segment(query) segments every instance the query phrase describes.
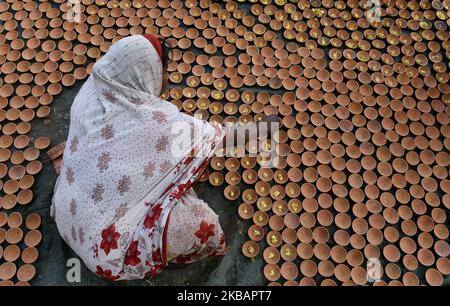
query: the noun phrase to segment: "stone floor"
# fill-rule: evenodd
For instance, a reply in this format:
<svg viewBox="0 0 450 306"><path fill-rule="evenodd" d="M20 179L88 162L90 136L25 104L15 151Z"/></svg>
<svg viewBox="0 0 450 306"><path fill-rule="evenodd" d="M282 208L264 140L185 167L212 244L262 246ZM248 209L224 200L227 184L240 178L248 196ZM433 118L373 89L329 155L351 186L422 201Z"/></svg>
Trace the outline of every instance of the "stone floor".
<svg viewBox="0 0 450 306"><path fill-rule="evenodd" d="M241 244L245 241L248 224L243 224L237 214L238 201L230 202L223 197L223 189L211 187L208 183L199 183L195 188L198 196L208 202L219 216L224 231L229 250L227 255L223 258L207 259L200 262L184 266L170 265L164 273L149 282L143 281L117 282L118 285L253 285L263 285L265 280L261 272L262 266L262 259L254 261L244 258L241 254ZM43 235L43 241L39 247L40 259L36 266L38 273L32 284L36 285L110 285L110 282L104 281L91 272L83 264L81 271L81 283L71 283L67 281L66 274L69 269L66 265L68 259L77 257L60 237L54 222L49 215L49 211L56 174L48 161L37 179L33 190L36 197L32 205L26 208L27 213L38 209L43 221L41 228ZM32 136L36 137L44 135L50 137L53 145L64 141L68 134L70 106L83 81L80 81L72 87L63 89L63 93L53 99L52 106L52 114L48 120L37 120L33 125ZM46 161L47 155L43 152L41 159Z"/></svg>

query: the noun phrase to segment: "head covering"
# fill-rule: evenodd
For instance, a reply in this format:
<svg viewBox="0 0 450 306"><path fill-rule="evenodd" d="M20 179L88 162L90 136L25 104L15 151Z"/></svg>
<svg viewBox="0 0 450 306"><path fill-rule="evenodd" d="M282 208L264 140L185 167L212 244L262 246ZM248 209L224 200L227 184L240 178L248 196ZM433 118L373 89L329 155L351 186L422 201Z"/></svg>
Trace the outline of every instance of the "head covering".
<svg viewBox="0 0 450 306"><path fill-rule="evenodd" d="M93 67L92 73L75 98L71 110L71 122L60 175L55 188L52 211L60 234L91 270L104 277L115 280L141 278L155 269L164 265L163 237L169 213L175 203L191 185L214 152L214 147L222 138L224 132L222 128L179 112L176 106L159 98L162 84L162 66L157 50L150 45L144 36L136 35L123 38L111 46L109 50Z"/></svg>
<svg viewBox="0 0 450 306"><path fill-rule="evenodd" d="M157 52L161 60L161 63L163 60L163 49L161 44L158 38L155 36L151 34L143 34L144 37L148 39L153 46Z"/></svg>

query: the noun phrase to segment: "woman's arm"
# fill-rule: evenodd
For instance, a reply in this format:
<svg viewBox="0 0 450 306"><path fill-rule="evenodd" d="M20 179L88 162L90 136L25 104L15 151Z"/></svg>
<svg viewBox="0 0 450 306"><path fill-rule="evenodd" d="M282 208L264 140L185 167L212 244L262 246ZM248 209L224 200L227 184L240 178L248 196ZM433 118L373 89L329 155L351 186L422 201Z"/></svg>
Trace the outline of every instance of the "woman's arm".
<svg viewBox="0 0 450 306"><path fill-rule="evenodd" d="M227 130L226 136L222 140L217 147L218 150L226 148L237 147L245 147L246 143L252 140L261 139L270 139L270 135L277 129L279 128L280 120L276 115L265 116L267 117L256 123L252 123L245 125L230 125L226 126Z"/></svg>

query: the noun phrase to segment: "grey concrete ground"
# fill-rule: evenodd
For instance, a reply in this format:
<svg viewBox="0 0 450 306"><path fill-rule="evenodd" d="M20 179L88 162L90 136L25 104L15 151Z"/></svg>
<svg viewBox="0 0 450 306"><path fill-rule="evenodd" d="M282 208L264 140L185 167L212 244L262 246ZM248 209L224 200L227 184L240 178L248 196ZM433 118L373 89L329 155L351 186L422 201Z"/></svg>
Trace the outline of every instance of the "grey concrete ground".
<svg viewBox="0 0 450 306"><path fill-rule="evenodd" d="M223 189L210 187L209 183L199 183L195 188L198 196L208 202L218 215L226 235L226 241L229 248L228 253L224 258L207 259L200 262L184 266L171 265L159 276L149 282L141 281L119 282L113 284L124 285L257 285L266 283L261 272L262 266L262 259L254 261L244 258L241 254L240 246L245 240L248 224L243 224L237 214L238 201L230 202L223 197ZM55 224L50 216L49 211L56 175L50 162L44 164L43 170L37 178L33 190L36 197L31 206L27 207L27 212L38 210L43 220L41 228L43 235L43 241L39 247L40 257L36 267L38 272L32 283L34 285L111 285L112 283L101 279L82 265L81 283L69 283L66 279L66 274L69 268L66 266L67 260L76 256L60 237ZM71 88L65 88L62 94L56 97L52 103L52 113L49 119L45 120L38 119L33 122L32 137L47 136L51 138L53 145L64 141L68 135L70 106L83 81L79 82ZM41 159L44 160L48 158L46 154L42 153Z"/></svg>

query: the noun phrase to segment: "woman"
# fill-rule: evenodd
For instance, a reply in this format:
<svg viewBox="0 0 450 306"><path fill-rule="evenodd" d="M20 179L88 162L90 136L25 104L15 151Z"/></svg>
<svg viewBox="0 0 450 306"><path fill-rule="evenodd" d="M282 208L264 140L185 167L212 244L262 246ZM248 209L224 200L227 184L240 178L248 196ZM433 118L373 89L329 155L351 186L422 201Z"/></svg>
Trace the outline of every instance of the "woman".
<svg viewBox="0 0 450 306"><path fill-rule="evenodd" d="M60 175L56 183L51 213L54 217L59 231L64 240L97 275L110 280L138 279L159 274L169 262L184 263L193 262L210 255L223 255L226 249L224 235L216 215L204 201L198 199L190 187L201 174L215 150L221 143L226 131L221 125L209 123L179 112L176 106L159 98L165 85L164 77L167 64L166 49L155 36L145 34L127 37L112 45L110 49L93 67L92 73L77 95L72 105L69 135L64 151ZM55 159L58 154L56 149L48 153Z"/></svg>

